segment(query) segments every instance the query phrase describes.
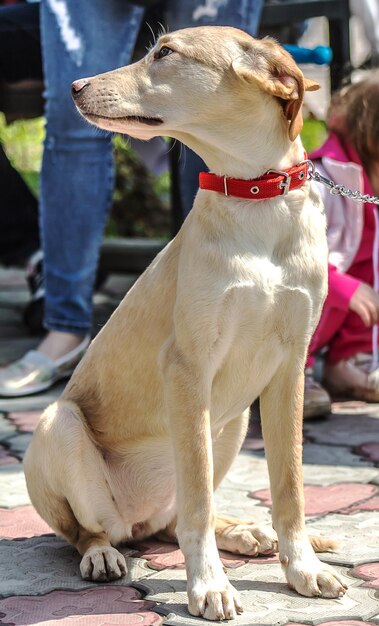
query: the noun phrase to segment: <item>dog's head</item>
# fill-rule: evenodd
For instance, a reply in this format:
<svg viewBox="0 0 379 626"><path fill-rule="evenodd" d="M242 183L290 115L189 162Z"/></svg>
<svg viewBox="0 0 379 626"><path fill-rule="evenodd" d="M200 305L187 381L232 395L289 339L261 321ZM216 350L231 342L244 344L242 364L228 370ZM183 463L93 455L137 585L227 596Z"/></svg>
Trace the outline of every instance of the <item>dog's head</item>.
<svg viewBox="0 0 379 626"><path fill-rule="evenodd" d="M266 110L275 108L284 132L292 142L302 128L301 108L305 91L317 89L319 85L306 79L290 55L271 39L257 40L242 31L229 27L197 27L162 35L148 54L138 63L100 75L75 81L72 86L74 101L81 114L90 122L104 129L119 132L143 139L158 135L176 136L180 133L194 136L223 129L230 125L233 134L239 131L239 122L245 120L250 124L271 124Z"/></svg>

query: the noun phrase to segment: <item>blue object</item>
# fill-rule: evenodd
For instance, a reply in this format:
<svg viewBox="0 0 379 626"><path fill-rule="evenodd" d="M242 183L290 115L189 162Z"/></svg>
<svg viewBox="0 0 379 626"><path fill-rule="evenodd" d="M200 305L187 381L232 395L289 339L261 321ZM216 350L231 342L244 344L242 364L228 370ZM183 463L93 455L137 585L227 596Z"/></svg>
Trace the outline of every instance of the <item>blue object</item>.
<svg viewBox="0 0 379 626"><path fill-rule="evenodd" d="M298 63L310 63L322 65L325 64L329 65L333 57L333 53L330 47L324 46L318 46L312 49L307 48L303 48L295 45L284 44L283 47L293 56L294 60Z"/></svg>

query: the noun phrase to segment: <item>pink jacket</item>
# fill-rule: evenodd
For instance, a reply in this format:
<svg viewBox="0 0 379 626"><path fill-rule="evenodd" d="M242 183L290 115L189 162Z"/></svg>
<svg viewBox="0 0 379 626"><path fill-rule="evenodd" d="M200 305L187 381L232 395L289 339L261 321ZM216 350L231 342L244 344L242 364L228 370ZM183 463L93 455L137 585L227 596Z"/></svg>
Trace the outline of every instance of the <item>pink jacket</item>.
<svg viewBox="0 0 379 626"><path fill-rule="evenodd" d="M360 284L360 281L348 275L349 269L353 263L360 246L364 230L364 205L342 196L330 194L329 190L322 184L314 183L318 185L325 205L327 220L327 234L329 250L329 292L326 305L347 311L351 297ZM369 180L357 155L351 146L344 146L336 134L330 134L325 143L310 156L318 171L324 176L351 189L372 195L372 190ZM377 235L378 233L378 223L376 219Z"/></svg>

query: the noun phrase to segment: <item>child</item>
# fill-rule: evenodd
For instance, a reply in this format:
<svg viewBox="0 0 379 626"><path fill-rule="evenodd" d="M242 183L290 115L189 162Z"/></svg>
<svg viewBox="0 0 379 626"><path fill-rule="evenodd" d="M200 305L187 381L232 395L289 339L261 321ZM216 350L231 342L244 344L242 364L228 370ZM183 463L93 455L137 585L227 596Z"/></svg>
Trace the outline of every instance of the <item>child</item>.
<svg viewBox="0 0 379 626"><path fill-rule="evenodd" d="M329 265L329 291L319 324L311 342L306 372L304 417L326 414L330 409L330 399L329 394L373 402L379 402L378 335L376 325L379 319L379 226L378 207L372 203L359 203L343 196L330 194L328 188L319 185L325 205L328 225ZM317 171L337 183L366 194L379 196L379 69L360 82L344 88L333 96L327 118L329 135L323 146L311 155ZM314 353L327 346L323 383L326 389L314 381L313 375Z"/></svg>

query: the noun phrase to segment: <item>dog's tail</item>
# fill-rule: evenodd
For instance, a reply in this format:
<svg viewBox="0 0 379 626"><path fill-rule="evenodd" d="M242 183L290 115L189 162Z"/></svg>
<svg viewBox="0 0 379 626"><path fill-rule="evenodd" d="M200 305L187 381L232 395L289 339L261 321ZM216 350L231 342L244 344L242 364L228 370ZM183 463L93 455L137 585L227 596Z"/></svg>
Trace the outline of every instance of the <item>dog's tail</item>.
<svg viewBox="0 0 379 626"><path fill-rule="evenodd" d="M321 537L316 535L310 535L309 538L312 546L315 552L334 552L338 550L338 543L328 538Z"/></svg>

